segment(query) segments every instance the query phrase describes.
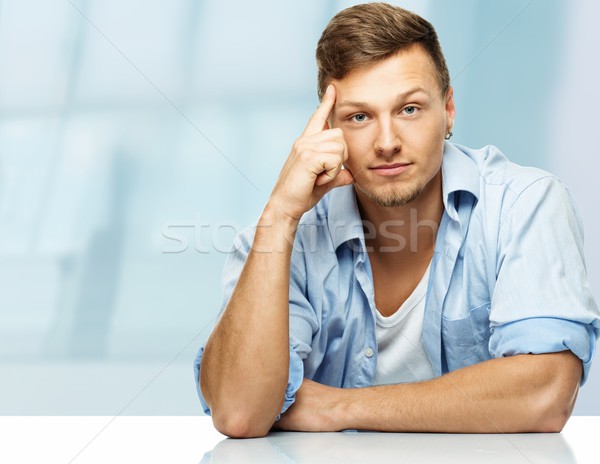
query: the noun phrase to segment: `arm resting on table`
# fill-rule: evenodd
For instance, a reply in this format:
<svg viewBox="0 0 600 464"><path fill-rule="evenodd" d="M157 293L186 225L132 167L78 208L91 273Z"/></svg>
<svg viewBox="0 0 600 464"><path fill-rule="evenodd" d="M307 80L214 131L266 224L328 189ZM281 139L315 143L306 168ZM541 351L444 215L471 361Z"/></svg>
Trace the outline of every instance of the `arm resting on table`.
<svg viewBox="0 0 600 464"><path fill-rule="evenodd" d="M582 361L569 351L547 354L526 354L494 359L457 370L431 380L421 382L350 389L333 388L306 379L296 394L296 401L277 423L276 427L285 430L308 431L328 431L354 429L402 432L495 433L559 432L567 421L573 409L582 373Z"/></svg>

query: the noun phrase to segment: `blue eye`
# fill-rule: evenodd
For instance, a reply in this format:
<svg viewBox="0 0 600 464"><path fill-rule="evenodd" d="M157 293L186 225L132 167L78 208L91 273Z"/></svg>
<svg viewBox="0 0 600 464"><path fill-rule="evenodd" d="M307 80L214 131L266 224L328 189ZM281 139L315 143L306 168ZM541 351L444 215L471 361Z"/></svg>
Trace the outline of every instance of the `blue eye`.
<svg viewBox="0 0 600 464"><path fill-rule="evenodd" d="M412 115L416 113L417 108L413 106L408 106L403 109L403 111L408 115Z"/></svg>
<svg viewBox="0 0 600 464"><path fill-rule="evenodd" d="M357 114L353 116L352 115L352 120L356 122L362 122L366 121L367 116L366 115L361 113L362 114Z"/></svg>

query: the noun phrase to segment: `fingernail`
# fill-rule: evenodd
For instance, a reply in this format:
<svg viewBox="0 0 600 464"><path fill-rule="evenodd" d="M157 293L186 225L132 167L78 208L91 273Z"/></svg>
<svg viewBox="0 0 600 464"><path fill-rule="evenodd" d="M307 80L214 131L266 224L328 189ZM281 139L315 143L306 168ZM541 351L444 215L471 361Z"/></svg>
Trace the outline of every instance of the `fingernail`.
<svg viewBox="0 0 600 464"><path fill-rule="evenodd" d="M326 90L325 94L328 95L332 92L332 84L329 84Z"/></svg>

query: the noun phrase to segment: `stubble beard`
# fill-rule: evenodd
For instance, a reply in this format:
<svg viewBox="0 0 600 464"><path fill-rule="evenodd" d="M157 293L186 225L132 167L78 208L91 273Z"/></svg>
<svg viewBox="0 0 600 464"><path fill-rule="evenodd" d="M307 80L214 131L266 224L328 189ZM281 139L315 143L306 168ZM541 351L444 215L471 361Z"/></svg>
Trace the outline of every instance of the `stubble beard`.
<svg viewBox="0 0 600 464"><path fill-rule="evenodd" d="M401 186L403 185L389 186L378 191L365 189L357 184L357 186L370 200L383 207L395 207L404 206L418 197L423 192L425 185L413 185Z"/></svg>

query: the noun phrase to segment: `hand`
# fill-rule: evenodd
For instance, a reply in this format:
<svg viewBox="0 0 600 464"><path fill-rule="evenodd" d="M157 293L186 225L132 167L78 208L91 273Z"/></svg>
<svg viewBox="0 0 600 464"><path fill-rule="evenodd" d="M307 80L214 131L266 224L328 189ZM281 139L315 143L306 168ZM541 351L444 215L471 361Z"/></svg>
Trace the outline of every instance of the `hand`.
<svg viewBox="0 0 600 464"><path fill-rule="evenodd" d="M296 220L315 205L327 192L336 187L353 183L354 179L350 172L342 168L348 156L348 149L341 129L337 128L329 129L327 120L334 106L336 98L335 86L330 85L327 90L319 107L309 121L301 137L297 139L293 145L292 150L285 163L269 200L269 204L275 206L278 212Z"/></svg>
<svg viewBox="0 0 600 464"><path fill-rule="evenodd" d="M322 432L344 430L342 411L343 389L327 386L305 378L296 395L295 403L282 415L279 421L275 422L274 428L289 431Z"/></svg>

